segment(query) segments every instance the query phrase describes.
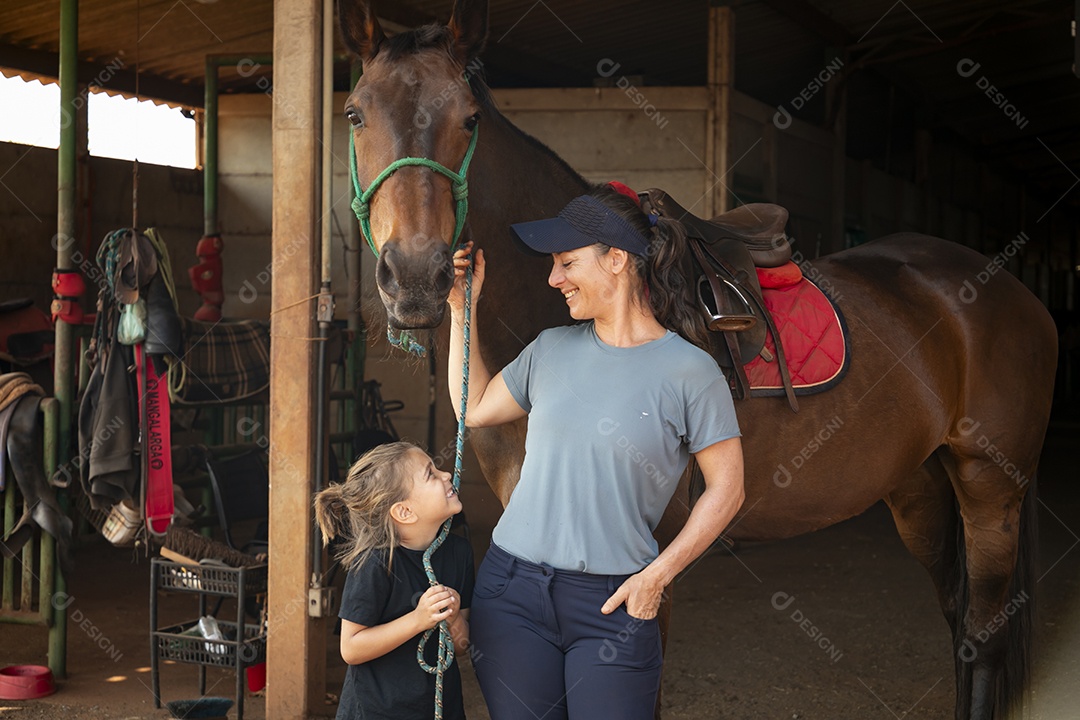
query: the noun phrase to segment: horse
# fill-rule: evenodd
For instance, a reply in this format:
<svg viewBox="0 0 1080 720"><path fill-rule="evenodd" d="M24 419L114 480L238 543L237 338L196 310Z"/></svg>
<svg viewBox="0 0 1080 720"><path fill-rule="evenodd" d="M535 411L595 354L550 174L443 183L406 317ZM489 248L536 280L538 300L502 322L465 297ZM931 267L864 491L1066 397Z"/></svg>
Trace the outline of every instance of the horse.
<svg viewBox="0 0 1080 720"><path fill-rule="evenodd" d="M852 362L845 379L829 392L801 397L797 415L776 398L755 398L736 403L745 457L745 505L725 532L733 540L776 540L814 531L858 515L881 499L887 504L905 546L929 573L953 638L957 720L994 720L1023 699L1030 669L1036 520L1035 475L1051 407L1057 337L1049 314L1034 295L1008 272L986 273L987 258L956 243L907 231L811 261L814 273L832 292L848 321ZM390 325L398 329L438 328L444 318L463 190L468 206L463 238L483 248L489 265L479 322L483 356L494 371L504 366L543 329L568 323L565 306L546 284L550 260L523 255L512 245L510 223L552 216L590 185L556 154L500 115L484 82L479 59L489 30L486 0L456 0L449 23L428 25L387 37L368 2L340 0L339 23L345 43L361 60L364 73L346 100L359 186L379 185L368 198L366 238L378 256L375 282ZM520 476L526 424L473 430L470 441L487 481L504 506ZM655 534L662 547L676 535L689 514L689 481L685 475ZM407 163L378 182L382 170L405 157L429 159L444 170ZM470 156L467 190L451 176ZM661 608L663 629L671 608L670 600Z"/></svg>

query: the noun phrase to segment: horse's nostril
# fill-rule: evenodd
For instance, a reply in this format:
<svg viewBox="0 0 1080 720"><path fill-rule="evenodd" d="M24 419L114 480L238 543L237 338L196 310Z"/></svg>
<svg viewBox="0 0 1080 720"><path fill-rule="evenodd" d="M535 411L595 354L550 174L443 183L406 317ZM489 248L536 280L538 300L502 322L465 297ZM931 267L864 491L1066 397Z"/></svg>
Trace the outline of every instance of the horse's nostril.
<svg viewBox="0 0 1080 720"><path fill-rule="evenodd" d="M449 261L436 267L434 278L434 284L437 294L448 294L455 280L453 264Z"/></svg>
<svg viewBox="0 0 1080 720"><path fill-rule="evenodd" d="M397 296L399 288L396 269L397 255L396 248L390 248L384 247L382 252L380 253L376 268L376 277L377 285L384 293L392 298Z"/></svg>
<svg viewBox="0 0 1080 720"><path fill-rule="evenodd" d="M442 246L436 252L433 257L433 261L431 269L433 281L433 286L438 294L448 294L454 282L454 273L453 258L452 254L447 246Z"/></svg>

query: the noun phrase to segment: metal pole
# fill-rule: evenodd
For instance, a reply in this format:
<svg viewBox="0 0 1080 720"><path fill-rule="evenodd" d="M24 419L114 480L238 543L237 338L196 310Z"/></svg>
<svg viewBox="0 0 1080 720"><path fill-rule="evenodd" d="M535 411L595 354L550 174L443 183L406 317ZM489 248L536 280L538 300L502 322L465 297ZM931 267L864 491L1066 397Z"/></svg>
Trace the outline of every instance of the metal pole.
<svg viewBox="0 0 1080 720"><path fill-rule="evenodd" d="M352 419L352 428L354 432L360 429L362 422L362 407L361 403L366 362L366 328L360 307L362 296L364 244L360 235L359 223L350 216L348 238L345 255L348 305L348 328L352 334L352 343L348 358L348 377L351 378L354 398L349 404L349 414ZM351 64L349 92L355 87L362 73L360 61L353 60ZM351 443L346 464L350 464L353 460ZM349 182L350 201L354 194Z"/></svg>
<svg viewBox="0 0 1080 720"><path fill-rule="evenodd" d="M58 153L58 201L56 245L57 253L57 267L70 269L76 237L77 198L76 193L76 161L78 38L78 0L60 0L59 78L61 93L61 129ZM58 318L55 328L54 394L59 405L59 420L56 435L59 462L66 462L69 445L73 402L72 376L74 341L72 327ZM66 609L58 609L53 618L53 626L49 641L49 666L58 678L66 677ZM66 589L66 583L56 563L54 591L62 594ZM66 506L66 496L61 492L61 503Z"/></svg>
<svg viewBox="0 0 1080 720"><path fill-rule="evenodd" d="M204 189L204 235L212 235L218 232L218 100L219 96L218 79L218 68L227 65L235 65L242 74L246 72L250 73L259 66L272 64L274 58L270 55L206 55L205 65L203 149Z"/></svg>
<svg viewBox="0 0 1080 720"><path fill-rule="evenodd" d="M321 244L321 286L317 312L319 344L318 349L316 395L316 449L313 492L321 491L327 466L326 454L330 449L327 439L328 393L327 389L326 346L334 310L331 289L331 250L332 228L331 216L332 142L333 61L333 23L334 13L333 0L323 0L322 35L323 52L322 58L321 179L321 211L319 221ZM321 590L322 551L322 537L318 525L313 525L311 589Z"/></svg>
<svg viewBox="0 0 1080 720"><path fill-rule="evenodd" d="M209 236L216 234L218 227L218 63L208 55L205 66L204 122L204 235Z"/></svg>

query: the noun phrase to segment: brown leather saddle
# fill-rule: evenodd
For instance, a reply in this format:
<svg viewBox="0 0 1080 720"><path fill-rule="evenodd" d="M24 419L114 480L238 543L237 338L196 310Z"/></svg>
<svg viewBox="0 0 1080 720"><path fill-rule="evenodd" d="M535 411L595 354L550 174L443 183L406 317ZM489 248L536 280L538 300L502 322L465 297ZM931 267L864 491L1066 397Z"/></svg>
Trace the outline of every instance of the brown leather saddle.
<svg viewBox="0 0 1080 720"><path fill-rule="evenodd" d="M766 335L771 332L775 343L780 371L789 405L797 413L798 407L779 334L764 304L755 267L778 267L790 261L792 252L785 230L789 212L779 205L756 203L744 205L709 220L699 218L682 207L661 189L651 188L639 194L644 211L680 221L686 229L688 243L700 272L695 284L695 291L710 330L721 334L723 345L718 361L728 372L736 399L748 398L750 389L743 366L760 354L769 362L774 359L765 347Z"/></svg>

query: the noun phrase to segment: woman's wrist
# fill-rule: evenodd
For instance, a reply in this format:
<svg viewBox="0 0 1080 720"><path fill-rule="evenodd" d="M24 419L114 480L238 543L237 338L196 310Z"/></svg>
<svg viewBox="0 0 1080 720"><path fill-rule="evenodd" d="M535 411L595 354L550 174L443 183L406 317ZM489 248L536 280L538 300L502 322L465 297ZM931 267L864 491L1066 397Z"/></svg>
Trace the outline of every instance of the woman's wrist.
<svg viewBox="0 0 1080 720"><path fill-rule="evenodd" d="M663 587L670 585L679 571L671 562L668 558L659 557L640 572Z"/></svg>

